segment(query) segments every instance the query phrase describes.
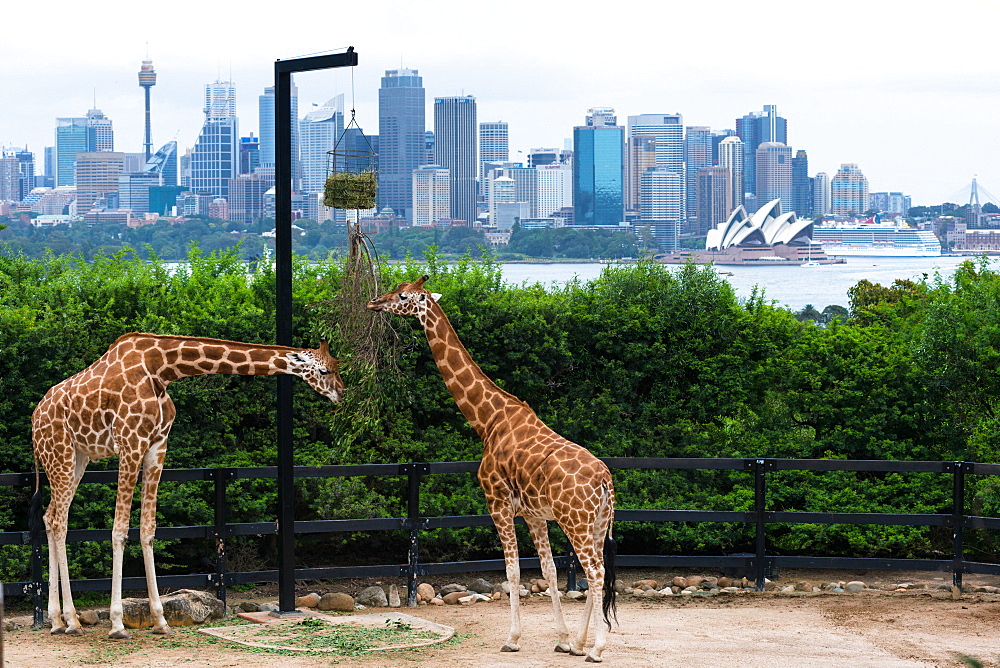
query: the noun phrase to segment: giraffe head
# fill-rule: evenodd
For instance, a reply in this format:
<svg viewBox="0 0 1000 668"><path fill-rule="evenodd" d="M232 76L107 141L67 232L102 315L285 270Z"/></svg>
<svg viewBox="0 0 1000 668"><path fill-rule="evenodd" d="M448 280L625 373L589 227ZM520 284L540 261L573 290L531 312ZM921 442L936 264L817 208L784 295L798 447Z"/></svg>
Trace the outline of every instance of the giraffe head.
<svg viewBox="0 0 1000 668"><path fill-rule="evenodd" d="M423 284L429 277L425 275L411 283L406 282L401 283L396 289L373 299L366 305L372 310L392 313L400 315L423 316L429 308L432 302L438 301L442 295L436 293L432 293L423 288Z"/></svg>
<svg viewBox="0 0 1000 668"><path fill-rule="evenodd" d="M324 337L321 341L319 349L301 349L290 352L285 355L288 373L299 376L313 387L319 393L336 403L343 397L344 385L339 373L339 360L330 354L328 341Z"/></svg>

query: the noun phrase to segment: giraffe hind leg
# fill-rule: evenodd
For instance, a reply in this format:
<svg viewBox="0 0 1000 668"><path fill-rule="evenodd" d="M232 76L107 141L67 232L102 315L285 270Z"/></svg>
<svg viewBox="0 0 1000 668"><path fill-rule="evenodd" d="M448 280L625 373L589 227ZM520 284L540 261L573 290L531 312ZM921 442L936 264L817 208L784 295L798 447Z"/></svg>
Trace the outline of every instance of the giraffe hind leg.
<svg viewBox="0 0 1000 668"><path fill-rule="evenodd" d="M507 510L490 511L503 548L507 579L510 586L510 604L511 626L508 638L501 648L501 652L516 652L520 650L519 640L521 636L521 630L519 613L520 579L519 557L515 530L513 513Z"/></svg>

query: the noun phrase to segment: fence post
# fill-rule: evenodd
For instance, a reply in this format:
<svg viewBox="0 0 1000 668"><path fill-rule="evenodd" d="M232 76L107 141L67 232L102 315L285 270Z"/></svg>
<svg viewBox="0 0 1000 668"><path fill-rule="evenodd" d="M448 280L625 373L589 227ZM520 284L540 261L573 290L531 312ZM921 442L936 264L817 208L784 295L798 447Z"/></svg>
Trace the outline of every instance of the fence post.
<svg viewBox="0 0 1000 668"><path fill-rule="evenodd" d="M42 495L41 486L47 483L43 472L37 492L37 499L33 496L29 508L29 539L31 547L30 565L31 573L31 589L33 608L33 623L32 628L36 630L42 628L44 623L43 600L43 568L42 539L45 533L41 499ZM24 474L25 484L32 485L35 479L29 474Z"/></svg>
<svg viewBox="0 0 1000 668"><path fill-rule="evenodd" d="M962 585L964 566L964 522L965 500L965 474L966 462L957 461L949 464L953 465L953 542L952 551L953 567L953 585L961 589Z"/></svg>
<svg viewBox="0 0 1000 668"><path fill-rule="evenodd" d="M217 468L210 471L214 484L214 520L213 535L216 546L216 597L225 604L227 592L226 585L227 564L226 553L226 543L228 516L226 500L226 490L228 481L235 477L235 471L230 468Z"/></svg>
<svg viewBox="0 0 1000 668"><path fill-rule="evenodd" d="M765 529L766 489L766 475L767 461L763 459L757 459L753 461L754 483L754 510L756 527L755 532L755 586L758 591L763 591L765 586L766 570L765 556L766 552Z"/></svg>
<svg viewBox="0 0 1000 668"><path fill-rule="evenodd" d="M577 580L577 557L572 544L567 541L568 545L568 553L567 558L568 562L567 571L567 591L576 591L578 587Z"/></svg>
<svg viewBox="0 0 1000 668"><path fill-rule="evenodd" d="M429 464L425 463L400 464L400 473L407 474L408 495L406 524L409 531L409 541L407 575L407 606L412 607L417 607L417 579L419 564L419 533L422 528L422 523L420 517L420 481L422 475L429 473Z"/></svg>

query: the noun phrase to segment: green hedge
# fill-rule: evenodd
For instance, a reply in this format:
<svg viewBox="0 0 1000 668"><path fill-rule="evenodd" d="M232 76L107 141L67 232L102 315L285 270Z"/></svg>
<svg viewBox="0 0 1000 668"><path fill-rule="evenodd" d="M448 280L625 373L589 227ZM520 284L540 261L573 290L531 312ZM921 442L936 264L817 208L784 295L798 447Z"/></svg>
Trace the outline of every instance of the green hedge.
<svg viewBox="0 0 1000 668"><path fill-rule="evenodd" d="M654 263L609 266L598 279L557 288L506 284L492 259L446 265L430 250L425 261L380 266L385 289L424 273L474 360L502 387L528 402L551 427L602 456L819 457L998 461L1000 278L985 262L964 264L954 275L888 289L862 284L852 292L852 318L820 329L756 294L742 302L712 268L670 268ZM244 264L238 249L204 255L195 248L180 267L125 251L88 260L52 255L35 261L0 248L0 465L3 471L31 471L30 413L47 388L88 365L125 331L143 331L273 342L275 276L267 263ZM343 360L348 396L335 408L302 383L295 382L296 463L305 464L470 460L480 457L481 443L449 397L416 320L393 318L398 370L378 376L374 394L362 395L367 369L355 367L330 313L344 273L338 262L313 263L297 257L294 265L295 343L314 347L321 335L331 336ZM166 467L263 466L275 463L274 378L203 376L172 383L169 391L179 409L168 449ZM785 473L771 476L769 504L780 510L863 512L949 512L951 483L945 476L835 473ZM768 528L771 549L782 554L923 557L949 549L950 537L921 527L813 526L776 525ZM750 509L753 483L745 473L619 471L614 474L621 508ZM400 516L406 512L403 479L300 480L296 487L299 519ZM751 549L749 527L717 524L619 523L622 553L721 553ZM335 534L300 538L300 562L310 565L402 561L406 536L393 532L368 536ZM422 488L424 515L485 513L483 497L471 475L427 476ZM157 513L164 526L212 523L210 483L163 483ZM495 556L500 544L491 528L435 530L422 541L425 559L436 560ZM230 521L270 521L275 515L276 491L273 481L240 481L229 486ZM71 527L110 527L114 486L82 485L71 512ZM207 570L215 550L205 541L163 541L157 546L160 572ZM70 545L74 576L107 577L111 551L103 542ZM273 539L242 539L232 544L231 565L248 569L274 565ZM0 489L0 528L24 530L28 490ZM1000 516L1000 485L991 480L969 480L968 499L976 514ZM27 579L26 549L0 548L0 578ZM972 547L978 559L996 559L996 539L976 533ZM133 545L125 570L141 575L138 547ZM90 465L92 469L117 467L110 460Z"/></svg>

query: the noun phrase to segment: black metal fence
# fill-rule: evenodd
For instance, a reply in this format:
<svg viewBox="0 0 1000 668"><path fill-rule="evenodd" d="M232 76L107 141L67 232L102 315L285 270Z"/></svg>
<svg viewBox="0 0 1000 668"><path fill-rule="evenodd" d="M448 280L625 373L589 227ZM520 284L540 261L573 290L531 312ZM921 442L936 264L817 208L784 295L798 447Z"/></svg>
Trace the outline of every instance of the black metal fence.
<svg viewBox="0 0 1000 668"><path fill-rule="evenodd" d="M617 509L614 521L667 522L721 522L754 524L754 552L735 555L618 555L619 567L649 567L743 569L762 589L766 573L785 568L816 568L951 571L954 585L961 586L963 573L1000 574L1000 564L970 561L965 558L964 529L1000 529L1000 518L966 515L965 489L967 476L1000 476L1000 465L955 461L908 461L679 458L603 458L611 469L672 470L724 470L749 472L753 480L754 502L752 511ZM477 472L479 461L294 467L295 478L379 476L405 477L407 488L407 517L360 519L295 521L294 534L403 530L409 533L408 559L406 564L295 569L295 579L406 577L409 605L415 605L417 579L430 574L498 570L505 570L503 559L425 563L419 562L420 533L434 529L493 525L489 515L426 517L420 513L420 480L427 475ZM936 514L807 512L768 510L767 497L768 474L780 471L915 473L939 474L952 477L952 512ZM852 524L948 527L953 532L951 556L940 559L894 559L768 555L764 526L772 524ZM276 522L229 523L227 518L226 485L238 479L275 479L277 467L198 469L170 469L163 471L162 481L213 481L215 494L214 524L182 527L157 527L157 539L206 538L216 540L217 555L215 572L157 577L161 587L214 588L219 599L226 600L226 587L243 583L278 581L279 571L228 572L225 541L236 536L276 534ZM31 582L3 583L4 596L33 596L36 622L40 625L47 582L43 581L43 533L21 531L0 533L0 545L31 544ZM69 530L67 542L110 541L112 530ZM73 581L73 591L110 591L110 578ZM1 486L34 486L34 473L0 474ZM576 588L576 561L572 553L555 557L557 567L569 569L569 588ZM117 471L86 472L82 483L116 483ZM123 589L145 589L145 577L124 577ZM538 558L521 558L521 568L538 568ZM138 529L130 529L129 539L138 540Z"/></svg>

